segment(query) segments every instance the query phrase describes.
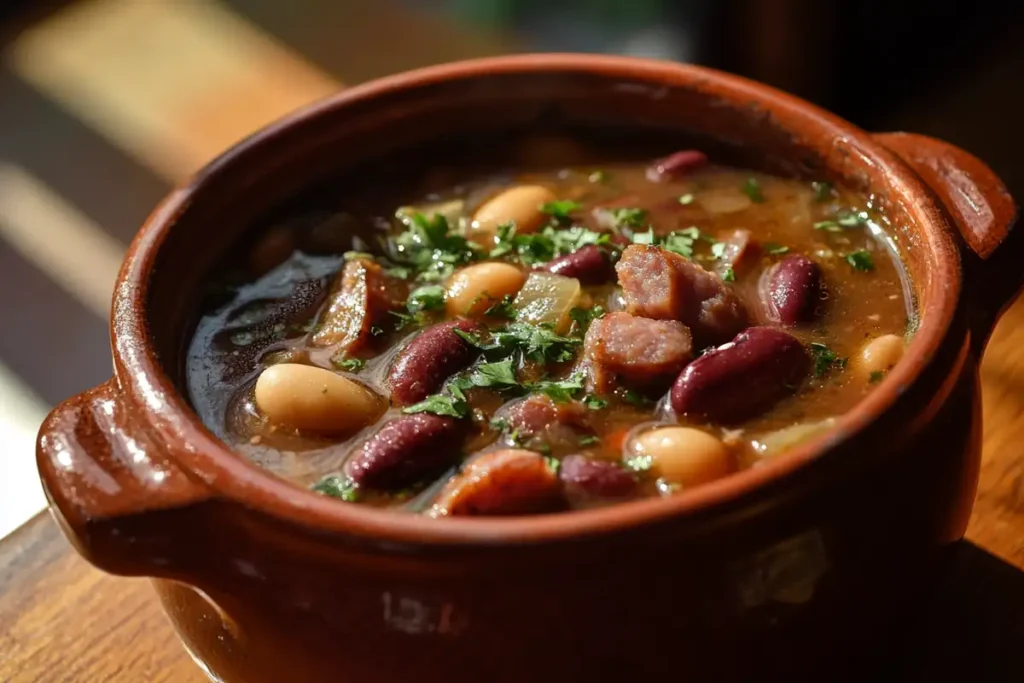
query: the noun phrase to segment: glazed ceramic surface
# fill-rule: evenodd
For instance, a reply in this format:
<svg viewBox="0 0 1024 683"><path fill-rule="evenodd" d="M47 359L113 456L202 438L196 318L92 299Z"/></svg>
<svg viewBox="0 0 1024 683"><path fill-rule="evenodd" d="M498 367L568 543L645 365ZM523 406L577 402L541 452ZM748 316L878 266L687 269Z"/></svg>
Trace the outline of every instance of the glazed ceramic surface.
<svg viewBox="0 0 1024 683"><path fill-rule="evenodd" d="M970 512L980 457L979 355L995 319L1020 288L1019 235L1009 235L1017 207L985 164L944 142L908 134L871 135L806 103L747 80L696 67L624 58L569 55L536 55L467 62L403 74L345 91L258 133L221 157L156 209L133 244L119 278L113 304L114 378L56 408L40 430L39 468L55 515L78 550L98 567L114 573L157 577L156 589L188 649L214 678L228 682L640 680L672 674L687 680L769 680L841 668L875 646L892 620L927 583L945 549L962 535ZM735 160L770 172L837 179L884 202L913 285L921 322L903 362L834 429L765 465L681 495L568 514L502 519L435 520L340 504L277 479L227 450L202 425L181 396L183 350L195 322L201 283L255 217L331 173L370 166L382 154L446 134L584 126L642 127L695 133Z"/></svg>

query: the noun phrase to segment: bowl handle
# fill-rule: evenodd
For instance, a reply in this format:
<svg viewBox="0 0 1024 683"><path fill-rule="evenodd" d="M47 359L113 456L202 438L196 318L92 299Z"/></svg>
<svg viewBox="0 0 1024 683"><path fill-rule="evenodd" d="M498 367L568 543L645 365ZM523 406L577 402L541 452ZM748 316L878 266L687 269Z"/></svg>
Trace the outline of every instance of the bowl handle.
<svg viewBox="0 0 1024 683"><path fill-rule="evenodd" d="M970 314L972 331L978 344L983 345L1001 313L1013 302L1024 283L1024 270L1019 263L1024 253L1024 231L1012 229L1018 217L1018 207L1000 179L985 163L966 151L940 140L917 134L894 132L874 135L879 142L900 157L935 193L953 219L968 250L963 256L964 280L972 302Z"/></svg>
<svg viewBox="0 0 1024 683"><path fill-rule="evenodd" d="M204 506L212 497L208 488L179 469L167 455L168 447L153 434L150 428L133 418L115 377L105 383L58 405L42 423L37 442L37 465L53 515L70 541L88 561L107 572L124 575L177 576L181 559L175 549L180 549L180 530L194 523L190 519L205 514Z"/></svg>

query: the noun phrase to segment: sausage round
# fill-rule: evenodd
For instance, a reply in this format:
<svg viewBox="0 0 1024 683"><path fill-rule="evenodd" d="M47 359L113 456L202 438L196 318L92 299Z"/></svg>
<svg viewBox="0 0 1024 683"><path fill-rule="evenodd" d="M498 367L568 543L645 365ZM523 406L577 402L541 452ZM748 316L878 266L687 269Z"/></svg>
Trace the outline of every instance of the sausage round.
<svg viewBox="0 0 1024 683"><path fill-rule="evenodd" d="M611 391L619 381L641 389L657 385L661 380L674 378L692 357L692 338L686 326L674 320L656 320L634 316L624 312L613 312L591 323L584 340L584 354L589 366L591 384L595 390L602 393ZM660 386L663 390L669 381L664 381Z"/></svg>
<svg viewBox="0 0 1024 683"><path fill-rule="evenodd" d="M461 473L452 478L439 495L430 512L433 516L475 515L506 515L535 513L558 509L563 503L558 478L552 465L537 452L519 449L505 449L484 454L471 461Z"/></svg>

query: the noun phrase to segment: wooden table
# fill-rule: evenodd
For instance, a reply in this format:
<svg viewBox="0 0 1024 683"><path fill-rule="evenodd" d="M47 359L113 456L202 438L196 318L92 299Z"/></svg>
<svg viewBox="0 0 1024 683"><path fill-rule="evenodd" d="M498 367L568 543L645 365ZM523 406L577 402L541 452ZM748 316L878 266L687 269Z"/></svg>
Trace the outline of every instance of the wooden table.
<svg viewBox="0 0 1024 683"><path fill-rule="evenodd" d="M1015 331L1024 323L1024 298L1005 317L992 340L983 367L985 410L985 452L979 493L966 541L960 546L953 571L911 637L911 643L888 668L899 667L902 681L994 681L1021 680L1024 662L1018 651L1024 643L1024 349ZM38 516L0 544L0 679L11 683L198 682L206 680L179 645L146 580L109 577L91 568L75 554L46 514Z"/></svg>

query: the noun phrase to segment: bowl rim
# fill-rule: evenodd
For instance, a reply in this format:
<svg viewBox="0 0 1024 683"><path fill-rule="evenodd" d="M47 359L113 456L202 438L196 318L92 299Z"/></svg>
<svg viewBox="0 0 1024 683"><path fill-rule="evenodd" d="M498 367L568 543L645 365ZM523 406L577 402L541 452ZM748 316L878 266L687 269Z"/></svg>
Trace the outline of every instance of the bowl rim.
<svg viewBox="0 0 1024 683"><path fill-rule="evenodd" d="M943 341L957 309L961 288L960 260L945 211L939 207L930 189L895 155L858 127L797 97L744 78L700 66L631 57L554 53L482 58L444 64L393 75L348 88L290 114L236 144L170 193L146 220L130 247L116 283L112 306L111 329L116 377L123 391L143 407L149 424L181 470L208 486L212 495L308 528L396 544L420 546L488 546L534 544L602 535L693 515L757 492L820 459L836 446L865 431L918 378ZM284 480L235 453L208 430L159 363L148 328L147 311L153 264L167 235L188 209L192 195L214 174L230 173L257 148L293 127L341 109L391 93L426 85L500 75L554 73L576 74L694 88L727 100L753 102L788 121L807 124L841 141L865 163L878 167L893 194L903 199L904 209L921 228L922 245L928 252L928 282L919 284L928 307L903 358L877 387L837 421L836 426L762 465L670 497L646 499L557 514L500 518L446 518L442 520L355 505L345 505Z"/></svg>

